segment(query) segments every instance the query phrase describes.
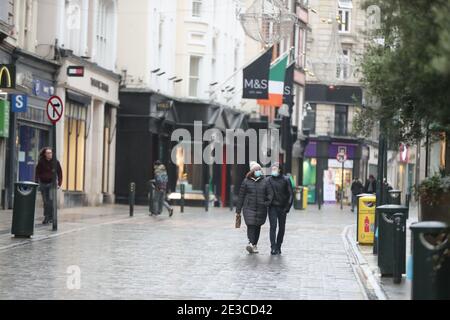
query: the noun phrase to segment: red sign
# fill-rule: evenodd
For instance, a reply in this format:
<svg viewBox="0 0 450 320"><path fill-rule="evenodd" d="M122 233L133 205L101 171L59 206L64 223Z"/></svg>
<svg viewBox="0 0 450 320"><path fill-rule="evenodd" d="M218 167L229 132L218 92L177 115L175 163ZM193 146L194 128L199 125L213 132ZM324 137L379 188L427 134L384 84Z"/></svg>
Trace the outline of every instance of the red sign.
<svg viewBox="0 0 450 320"><path fill-rule="evenodd" d="M70 77L84 77L84 66L69 66L67 69L67 75Z"/></svg>
<svg viewBox="0 0 450 320"><path fill-rule="evenodd" d="M47 103L47 108L46 108L48 119L54 124L56 124L61 118L62 117L64 108L63 107L63 103L61 99L57 96L51 96Z"/></svg>

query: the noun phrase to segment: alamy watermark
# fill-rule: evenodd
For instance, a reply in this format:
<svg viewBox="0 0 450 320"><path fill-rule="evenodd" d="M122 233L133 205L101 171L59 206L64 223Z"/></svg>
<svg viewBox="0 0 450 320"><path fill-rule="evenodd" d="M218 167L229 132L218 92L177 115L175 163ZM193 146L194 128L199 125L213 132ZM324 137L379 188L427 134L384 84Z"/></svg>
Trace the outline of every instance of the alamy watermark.
<svg viewBox="0 0 450 320"><path fill-rule="evenodd" d="M249 129L245 130L239 129L227 129L224 134L220 129L212 128L208 129L203 132L203 123L195 120L193 130L193 138L190 131L186 129L178 129L174 130L171 136L171 141L177 142L171 153L171 159L173 163L180 163L181 157L184 164L239 164L245 164L252 160L259 159L259 163L264 166L279 161L280 155L280 137L279 130L275 129Z"/></svg>
<svg viewBox="0 0 450 320"><path fill-rule="evenodd" d="M72 290L79 290L81 287L81 270L79 266L75 265L70 265L72 266L67 267L66 273L68 274L66 283L67 289Z"/></svg>

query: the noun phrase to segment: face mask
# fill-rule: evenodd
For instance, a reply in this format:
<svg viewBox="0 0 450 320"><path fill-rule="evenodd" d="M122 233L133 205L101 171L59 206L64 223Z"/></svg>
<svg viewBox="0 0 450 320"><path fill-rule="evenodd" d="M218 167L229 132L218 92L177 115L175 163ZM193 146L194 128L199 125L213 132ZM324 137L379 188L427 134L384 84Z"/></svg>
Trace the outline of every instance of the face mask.
<svg viewBox="0 0 450 320"><path fill-rule="evenodd" d="M255 177L260 177L262 174L260 170L258 170L254 172Z"/></svg>
<svg viewBox="0 0 450 320"><path fill-rule="evenodd" d="M279 172L277 170L273 170L272 172L272 176L276 177L279 176Z"/></svg>

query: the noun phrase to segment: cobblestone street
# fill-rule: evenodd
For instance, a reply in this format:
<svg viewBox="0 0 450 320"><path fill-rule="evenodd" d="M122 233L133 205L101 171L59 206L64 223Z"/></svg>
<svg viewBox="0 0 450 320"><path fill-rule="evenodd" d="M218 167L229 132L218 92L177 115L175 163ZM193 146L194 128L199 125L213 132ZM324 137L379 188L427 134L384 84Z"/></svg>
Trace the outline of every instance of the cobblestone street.
<svg viewBox="0 0 450 320"><path fill-rule="evenodd" d="M226 209L213 209L207 213L201 208L186 208L186 213L180 213L177 207L172 219L165 214L158 217L148 217L146 208L140 206L133 217L128 217L127 206L113 206L103 210L113 213L87 220L88 210L101 212L102 208L85 208L82 215L62 213L58 233L51 235L51 227L43 229L39 226L33 241L15 239L4 232L0 235L0 299L365 299L365 294L354 273L344 245L342 234L345 227L354 223L354 216L347 208L342 211L331 205L320 211L311 206L307 211L291 211L288 217L283 255L279 256L270 256L269 227L268 221L263 227L259 244L260 254L250 255L244 250L247 243L245 225L239 229L234 229L234 213ZM81 289L67 289L69 266L79 266L81 273ZM2 229L8 229L6 213L2 212Z"/></svg>

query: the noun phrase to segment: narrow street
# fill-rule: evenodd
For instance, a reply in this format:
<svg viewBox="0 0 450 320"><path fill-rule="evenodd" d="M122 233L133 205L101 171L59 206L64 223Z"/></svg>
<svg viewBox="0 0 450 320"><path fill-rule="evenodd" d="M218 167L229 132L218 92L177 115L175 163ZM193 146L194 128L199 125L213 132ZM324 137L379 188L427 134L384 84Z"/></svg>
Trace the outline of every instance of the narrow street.
<svg viewBox="0 0 450 320"><path fill-rule="evenodd" d="M18 240L3 232L0 236L0 299L252 299L365 299L364 294L353 271L343 242L342 233L345 227L354 223L355 217L347 208L342 211L336 206L328 206L320 212L314 206L305 211L292 210L288 217L282 256L270 256L268 220L262 230L259 244L260 254L250 255L245 251L246 239L245 225L239 229L234 229L234 213L226 209L213 208L208 213L201 208L186 208L185 213L179 213L178 206L173 217L169 218L166 213L158 217L148 217L146 208L138 207L134 217L128 217L127 206L112 206L107 208L82 208L83 213L77 214L75 209L62 211L59 230L56 235L51 233L51 227L38 227L33 241ZM80 289L69 289L68 279L75 265L81 272ZM8 229L7 212L1 212L1 229ZM87 220L90 209L93 218Z"/></svg>

